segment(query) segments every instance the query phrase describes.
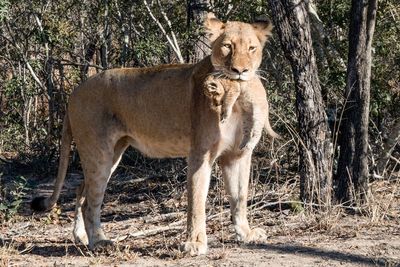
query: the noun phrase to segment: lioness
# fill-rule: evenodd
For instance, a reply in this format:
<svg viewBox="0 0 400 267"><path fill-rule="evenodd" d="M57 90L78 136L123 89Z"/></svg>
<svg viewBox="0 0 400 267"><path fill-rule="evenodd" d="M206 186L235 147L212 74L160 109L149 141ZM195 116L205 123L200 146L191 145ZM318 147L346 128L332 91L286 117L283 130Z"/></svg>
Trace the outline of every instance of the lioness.
<svg viewBox="0 0 400 267"><path fill-rule="evenodd" d="M32 208L38 210L48 210L54 206L59 196L67 170L71 142L73 137L79 153L84 175L84 181L77 191L77 200L74 233L75 240L88 244L92 248L109 243L100 225L100 211L106 187L109 179L119 162L123 153L128 146L132 146L148 156L157 158L174 157L187 157L188 165L188 217L187 222L188 236L184 248L190 255L206 254L207 249L206 222L205 207L211 172L211 166L218 157L229 196L234 227L239 240L252 241L263 237L265 232L261 229L250 229L247 217L247 196L251 157L251 151L238 155L238 148L243 136L242 127L242 108L239 103L235 103L232 114L224 124L220 124L217 112L211 108L210 99L204 95L202 88L205 77L213 71L219 71L231 79L243 81L258 94L260 99L266 99L266 93L256 73L262 59L262 49L271 31L271 25L268 21L251 24L240 22L221 22L210 14L205 21L205 29L212 45L212 54L195 65L171 65L148 68L136 68L107 70L89 79L78 87L70 96L68 109L64 121L62 133L59 168L52 195L47 198L35 198L32 203Z"/></svg>
<svg viewBox="0 0 400 267"><path fill-rule="evenodd" d="M276 139L280 137L274 132L270 126L268 116L268 107L265 103L265 98L260 101L257 94L253 94L252 88L247 88L247 83L220 77L214 74L209 74L206 79L204 85L205 94L212 100L212 107L219 113L221 122L224 123L229 116L231 115L234 103L238 100L243 111L242 115L243 121L243 138L239 147L240 150L253 150L257 144L262 134L262 129L265 124L266 132Z"/></svg>

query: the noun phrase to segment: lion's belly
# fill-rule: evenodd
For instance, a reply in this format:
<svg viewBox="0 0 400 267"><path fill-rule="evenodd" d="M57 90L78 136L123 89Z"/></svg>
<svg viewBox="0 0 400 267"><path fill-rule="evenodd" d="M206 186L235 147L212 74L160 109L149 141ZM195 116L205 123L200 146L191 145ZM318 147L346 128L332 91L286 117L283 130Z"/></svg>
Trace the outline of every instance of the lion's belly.
<svg viewBox="0 0 400 267"><path fill-rule="evenodd" d="M137 137L132 140L131 146L135 148L145 155L152 158L168 158L187 157L189 153L190 147L190 141L189 136L185 137L181 137L175 138L173 140L167 141L153 140L148 138L142 137L144 138Z"/></svg>
<svg viewBox="0 0 400 267"><path fill-rule="evenodd" d="M143 112L143 108L139 108L130 121L127 117L126 122L128 133L132 138L133 141L131 145L145 155L154 158L168 158L187 157L190 149L190 132L189 99L188 99L182 103L173 105L168 103L162 112L156 111Z"/></svg>
<svg viewBox="0 0 400 267"><path fill-rule="evenodd" d="M131 145L145 155L154 158L169 158L186 157L189 155L191 142L190 141L190 134L175 134L177 135L163 136L167 138L154 138L148 135L136 135L132 139ZM217 155L221 154L225 151L230 151L237 150L242 137L242 117L240 112L234 111L228 119L228 121L220 125L220 138ZM180 132L178 131L174 133Z"/></svg>

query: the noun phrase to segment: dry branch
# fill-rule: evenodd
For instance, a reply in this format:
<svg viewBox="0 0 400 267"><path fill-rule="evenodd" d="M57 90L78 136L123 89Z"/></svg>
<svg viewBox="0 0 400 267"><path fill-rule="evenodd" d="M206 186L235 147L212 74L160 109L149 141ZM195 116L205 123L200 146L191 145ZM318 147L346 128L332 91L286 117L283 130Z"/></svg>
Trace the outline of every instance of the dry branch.
<svg viewBox="0 0 400 267"><path fill-rule="evenodd" d="M378 174L384 176L386 171L386 167L390 159L392 159L398 163L400 161L399 160L391 156L397 144L399 143L400 139L400 120L397 120L391 129L391 131L387 139L384 143L383 147L380 154L378 158L377 166Z"/></svg>
<svg viewBox="0 0 400 267"><path fill-rule="evenodd" d="M143 0L144 3L147 10L149 14L152 19L157 25L167 39L168 42L177 56L180 63L184 63L183 57L178 44L174 33L171 27L171 24L168 18L161 8L161 12L168 25L170 29L171 35L171 37L170 37L161 23L154 15L149 6L149 5L146 0Z"/></svg>

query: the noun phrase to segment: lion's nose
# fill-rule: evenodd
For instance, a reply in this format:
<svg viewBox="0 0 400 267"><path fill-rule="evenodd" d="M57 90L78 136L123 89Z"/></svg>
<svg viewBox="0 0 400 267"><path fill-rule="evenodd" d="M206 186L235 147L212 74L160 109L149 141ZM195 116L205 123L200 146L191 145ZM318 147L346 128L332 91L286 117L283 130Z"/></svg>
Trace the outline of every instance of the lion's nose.
<svg viewBox="0 0 400 267"><path fill-rule="evenodd" d="M240 75L241 74L248 72L250 70L243 68L243 69L232 67L231 66L231 70L236 73Z"/></svg>

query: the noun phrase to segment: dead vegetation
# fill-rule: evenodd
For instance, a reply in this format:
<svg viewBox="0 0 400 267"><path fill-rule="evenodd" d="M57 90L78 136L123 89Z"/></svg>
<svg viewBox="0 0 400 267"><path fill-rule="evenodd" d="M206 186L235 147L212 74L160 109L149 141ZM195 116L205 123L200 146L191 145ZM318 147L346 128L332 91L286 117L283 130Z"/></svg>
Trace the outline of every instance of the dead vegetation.
<svg viewBox="0 0 400 267"><path fill-rule="evenodd" d="M240 244L234 241L234 232L231 225L229 208L218 166L214 167L207 208L207 227L210 250L206 257L193 258L187 257L179 249L186 236L186 160L157 160L147 159L133 151L128 152L116 175L110 180L105 199L102 216L105 231L117 245L113 250L93 251L72 241L72 225L74 213L74 189L83 177L76 171L69 174L58 206L47 214L31 214L28 203L32 196L49 192L52 186L52 179L46 184L34 189L27 188L19 214L1 224L0 266L22 266L32 262L42 265L110 265L134 264L142 266L175 265L223 265L227 266L258 265L268 260L272 266L291 266L299 264L341 266L362 266L366 265L395 266L400 263L400 195L398 174L393 172L390 179L379 179L370 184L371 191L367 203L361 208L346 207L342 204L324 207L302 203L298 200L299 190L299 180L296 174L295 154L276 157L284 144L276 144L271 151L271 144L264 142L255 153L253 161L250 197L248 201L251 226L265 228L269 238L258 244L248 245ZM12 182L10 178L3 178L3 183ZM33 176L28 181L37 179Z"/></svg>

